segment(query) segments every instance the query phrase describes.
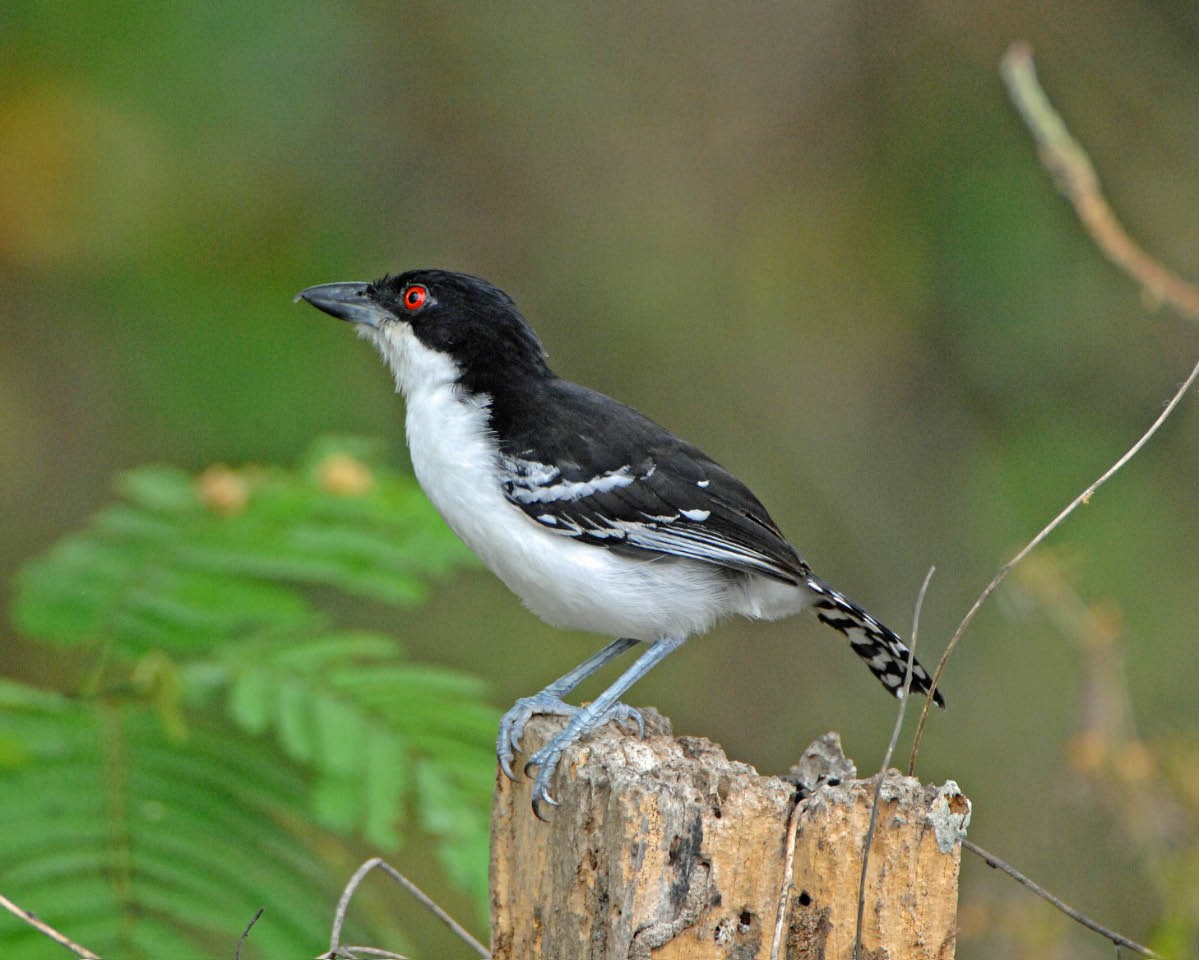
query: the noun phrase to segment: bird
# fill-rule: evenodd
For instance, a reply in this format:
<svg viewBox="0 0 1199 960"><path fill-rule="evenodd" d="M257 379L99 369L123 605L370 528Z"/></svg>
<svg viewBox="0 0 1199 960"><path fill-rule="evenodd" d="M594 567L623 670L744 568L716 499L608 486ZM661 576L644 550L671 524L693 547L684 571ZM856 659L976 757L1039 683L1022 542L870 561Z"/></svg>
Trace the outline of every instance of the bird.
<svg viewBox="0 0 1199 960"><path fill-rule="evenodd" d="M689 638L732 616L774 621L807 610L842 635L889 692L902 698L910 660L910 689L945 701L898 635L813 572L747 486L707 454L628 405L553 373L541 342L511 296L478 276L441 269L414 269L370 282L337 282L308 287L294 298L352 325L382 356L404 401L406 439L415 476L428 498L456 535L540 618L558 628L593 632L614 638L598 652L532 696L520 698L500 721L495 752L502 770L510 779L526 725L537 713L567 717L563 729L526 760L524 774L537 770L532 787L532 812L545 820L542 805L557 805L549 785L565 749L609 720L644 727L640 713L620 701L629 688ZM563 699L583 681L634 647L641 650L632 664L593 701L575 708Z"/></svg>

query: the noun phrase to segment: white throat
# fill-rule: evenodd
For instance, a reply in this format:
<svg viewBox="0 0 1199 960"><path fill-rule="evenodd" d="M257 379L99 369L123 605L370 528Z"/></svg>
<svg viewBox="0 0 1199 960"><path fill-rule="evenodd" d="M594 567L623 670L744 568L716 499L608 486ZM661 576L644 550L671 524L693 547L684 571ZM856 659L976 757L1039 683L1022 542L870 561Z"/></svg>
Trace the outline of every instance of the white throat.
<svg viewBox="0 0 1199 960"><path fill-rule="evenodd" d="M407 323L389 323L379 328L360 327L361 335L375 344L392 372L406 407L405 433L415 476L431 501L456 534L488 563L497 519L513 517L518 512L504 500L498 482L494 482L498 452L488 424L489 396L473 396L458 385L461 369L448 355L423 345Z"/></svg>
<svg viewBox="0 0 1199 960"><path fill-rule="evenodd" d="M456 363L446 354L430 349L420 342L409 324L402 322L387 322L378 327L359 324L356 328L358 335L375 345L393 375L398 390L406 401L451 386L457 382L462 372Z"/></svg>

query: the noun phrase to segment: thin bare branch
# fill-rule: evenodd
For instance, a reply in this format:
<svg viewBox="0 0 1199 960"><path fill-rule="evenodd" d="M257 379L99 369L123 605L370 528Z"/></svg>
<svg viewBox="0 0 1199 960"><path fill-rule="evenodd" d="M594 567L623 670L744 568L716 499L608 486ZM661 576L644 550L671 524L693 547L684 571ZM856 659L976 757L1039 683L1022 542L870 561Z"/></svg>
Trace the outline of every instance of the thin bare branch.
<svg viewBox="0 0 1199 960"><path fill-rule="evenodd" d="M376 857L365 861L350 878L337 905L332 931L329 951L317 960L334 960L347 955L345 951L376 951L376 955L387 956L387 952L372 948L339 946L342 929L351 899L358 886L370 871L377 868L387 873L484 960L490 960L491 956L488 950L418 887L403 874L380 858Z"/></svg>
<svg viewBox="0 0 1199 960"><path fill-rule="evenodd" d="M910 696L910 688L917 641L920 617L925 597L935 570L935 566L929 568L918 594L915 606L903 686L894 726L875 785L866 835L864 839L857 908L853 957L857 960L861 957L862 935L869 856L876 828L878 811L883 781L886 777L904 720Z"/></svg>
<svg viewBox="0 0 1199 960"><path fill-rule="evenodd" d="M101 960L98 955L77 944L40 919L33 913L26 910L4 896L0 893L0 905L55 942L69 950L82 960Z"/></svg>
<svg viewBox="0 0 1199 960"><path fill-rule="evenodd" d="M962 636L983 604L1006 578L1008 574L1081 505L1089 503L1095 492L1134 457L1167 420L1199 377L1198 362L1163 410L1141 437L1107 470L1064 508L1022 549L1001 568L969 609L952 636L934 672L931 687L937 688L945 667ZM931 701L930 697L924 704L918 724L908 765L908 774L912 775L915 769L920 744Z"/></svg>
<svg viewBox="0 0 1199 960"><path fill-rule="evenodd" d="M801 809L802 795L797 793L788 822L784 870L781 886L770 954L770 960L778 960L783 940L783 928L787 912L787 904L793 885L796 838Z"/></svg>
<svg viewBox="0 0 1199 960"><path fill-rule="evenodd" d="M1096 172L1086 152L1070 133L1038 83L1030 47L1023 41L1009 47L1001 61L1000 70L1010 96L1036 141L1041 162L1053 176L1060 190L1072 204L1083 226L1104 255L1139 284L1152 303L1168 303L1181 314L1193 320L1199 319L1199 288L1181 278L1147 253L1130 237L1115 215L1103 194Z"/></svg>
<svg viewBox="0 0 1199 960"><path fill-rule="evenodd" d="M359 945L340 945L335 952L325 953L317 960L358 960L363 956L379 957L385 960L409 960L406 956L381 948Z"/></svg>
<svg viewBox="0 0 1199 960"><path fill-rule="evenodd" d="M963 847L981 858L989 866L1003 872L1077 922L1112 942L1117 948L1126 947L1144 956L1156 958L1161 956L1148 948L1122 935L1099 924L1058 898L1009 864L964 837L961 841Z"/></svg>
<svg viewBox="0 0 1199 960"><path fill-rule="evenodd" d="M251 931L257 922L263 915L265 908L260 907L249 922L238 941L235 949L234 960L240 960L242 949Z"/></svg>

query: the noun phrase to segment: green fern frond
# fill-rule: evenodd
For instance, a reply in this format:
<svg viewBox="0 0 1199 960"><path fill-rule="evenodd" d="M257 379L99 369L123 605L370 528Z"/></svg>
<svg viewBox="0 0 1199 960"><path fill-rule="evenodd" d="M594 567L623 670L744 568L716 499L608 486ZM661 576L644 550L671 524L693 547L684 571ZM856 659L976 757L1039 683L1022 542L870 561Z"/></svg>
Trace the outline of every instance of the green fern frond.
<svg viewBox="0 0 1199 960"><path fill-rule="evenodd" d="M267 911L254 935L255 951L264 956L309 956L326 935L329 905L337 895L326 868L303 837L287 825L304 823L307 783L297 769L282 762L268 747L227 729L195 728L184 744L167 741L152 712L142 707L79 703L0 680L0 730L5 741L22 743L21 754L0 754L0 859L5 893L101 955L126 958L227 956L238 933L260 905ZM4 955L34 960L61 956L62 949L29 928L4 923L0 943Z"/></svg>
<svg viewBox="0 0 1199 960"><path fill-rule="evenodd" d="M394 850L411 820L433 835L450 878L483 901L495 712L485 705L482 681L437 668L404 663L399 642L376 634L331 631L316 586L396 605L419 603L433 582L472 560L409 479L373 466L362 443L341 441L319 444L298 469L214 467L197 478L167 466L136 469L119 480L120 501L97 514L86 528L27 565L18 578L12 619L29 638L103 651L81 701L0 682L0 887L94 949L120 957L222 955L261 902L269 909L253 934L255 950L266 956L311 955L332 901L315 850L331 850L328 831L361 837L384 853ZM26 932L0 924L0 954L38 957Z"/></svg>
<svg viewBox="0 0 1199 960"><path fill-rule="evenodd" d="M224 688L229 718L250 734L272 733L289 758L318 772L313 808L323 824L333 830L362 832L372 844L392 850L401 842L400 813L408 809L441 840L442 861L458 884L480 894L483 878L478 866L486 855L486 826L493 770L494 711L483 703L485 685L478 679L434 667L398 662L398 644L378 634L358 632L322 635L308 639L253 639L221 649L222 676L206 664L200 681L209 693ZM441 789L435 793L418 788L412 773L427 767L436 771ZM437 804L454 815L448 818L428 806Z"/></svg>
<svg viewBox="0 0 1199 960"><path fill-rule="evenodd" d="M470 555L439 519L410 479L368 465L345 454L330 454L301 472L272 468L216 468L197 478L170 467L145 467L126 474L118 484L125 501L98 513L88 528L27 565L19 577L13 619L26 635L62 643L97 643L119 659L133 660L152 649L187 655L264 628L289 629L318 625L322 619L301 587L323 585L396 605L410 605L424 598L429 582L471 561Z"/></svg>

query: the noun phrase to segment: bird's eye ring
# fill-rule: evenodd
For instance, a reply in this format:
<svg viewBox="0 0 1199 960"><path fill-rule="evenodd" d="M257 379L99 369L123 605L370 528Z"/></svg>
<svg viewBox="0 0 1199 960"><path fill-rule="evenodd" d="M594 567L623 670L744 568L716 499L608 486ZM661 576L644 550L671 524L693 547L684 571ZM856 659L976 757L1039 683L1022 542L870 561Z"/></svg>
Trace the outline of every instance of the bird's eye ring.
<svg viewBox="0 0 1199 960"><path fill-rule="evenodd" d="M417 283L406 288L402 295L402 302L405 309L410 312L415 312L421 309L429 302L430 298L429 293L426 287Z"/></svg>

